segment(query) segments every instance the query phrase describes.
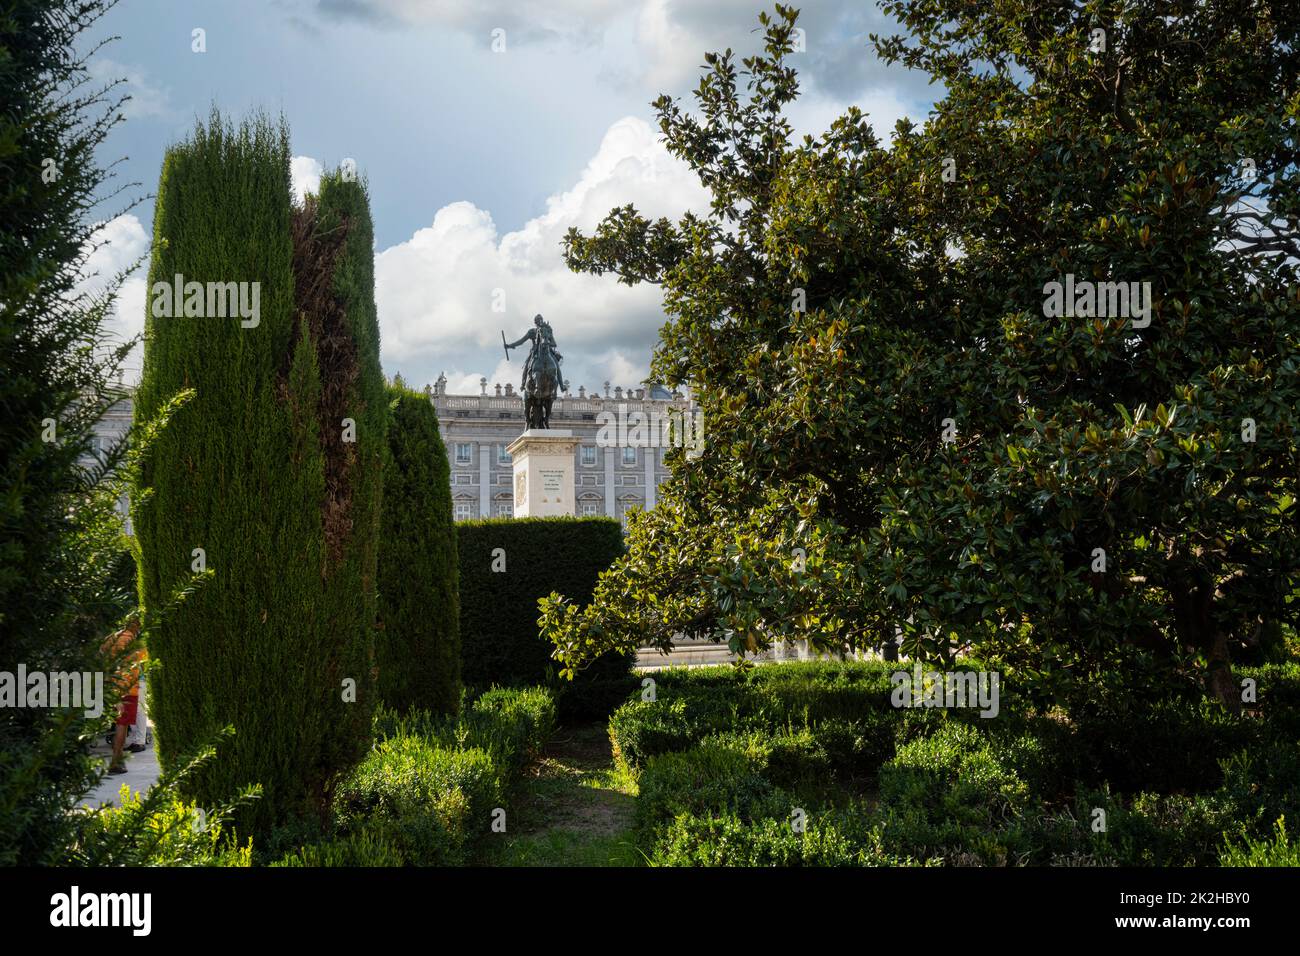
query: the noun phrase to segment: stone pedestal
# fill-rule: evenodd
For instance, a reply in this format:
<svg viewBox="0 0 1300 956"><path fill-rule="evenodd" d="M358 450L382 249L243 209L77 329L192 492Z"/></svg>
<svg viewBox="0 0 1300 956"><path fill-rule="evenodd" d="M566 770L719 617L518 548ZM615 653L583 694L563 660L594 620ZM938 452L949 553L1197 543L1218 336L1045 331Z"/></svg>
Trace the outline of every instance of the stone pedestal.
<svg viewBox="0 0 1300 956"><path fill-rule="evenodd" d="M507 447L512 458L514 485L514 516L521 517L573 516L575 512L575 454L579 441L569 430L529 429Z"/></svg>

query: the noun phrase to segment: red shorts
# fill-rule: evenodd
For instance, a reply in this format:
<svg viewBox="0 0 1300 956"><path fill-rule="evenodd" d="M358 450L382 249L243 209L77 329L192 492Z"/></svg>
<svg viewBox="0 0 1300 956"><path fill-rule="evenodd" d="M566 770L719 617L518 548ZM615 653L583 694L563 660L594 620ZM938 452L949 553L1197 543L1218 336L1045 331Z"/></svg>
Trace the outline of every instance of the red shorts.
<svg viewBox="0 0 1300 956"><path fill-rule="evenodd" d="M133 694L123 697L119 705L119 713L116 722L116 726L127 727L133 726L136 722L138 714L138 694Z"/></svg>

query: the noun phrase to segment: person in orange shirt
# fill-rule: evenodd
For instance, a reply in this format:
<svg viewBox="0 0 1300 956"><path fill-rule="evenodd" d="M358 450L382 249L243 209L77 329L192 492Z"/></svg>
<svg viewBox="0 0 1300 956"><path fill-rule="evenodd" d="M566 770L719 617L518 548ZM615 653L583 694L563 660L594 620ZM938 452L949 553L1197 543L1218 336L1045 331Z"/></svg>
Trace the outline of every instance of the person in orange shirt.
<svg viewBox="0 0 1300 956"><path fill-rule="evenodd" d="M121 669L112 680L119 691L123 692L115 725L112 756L108 770L108 774L122 774L126 772L122 756L127 735L131 727L136 723L138 715L140 668L146 656L144 648L139 645L140 622L134 618L126 628L104 642L103 650L115 660L121 662Z"/></svg>

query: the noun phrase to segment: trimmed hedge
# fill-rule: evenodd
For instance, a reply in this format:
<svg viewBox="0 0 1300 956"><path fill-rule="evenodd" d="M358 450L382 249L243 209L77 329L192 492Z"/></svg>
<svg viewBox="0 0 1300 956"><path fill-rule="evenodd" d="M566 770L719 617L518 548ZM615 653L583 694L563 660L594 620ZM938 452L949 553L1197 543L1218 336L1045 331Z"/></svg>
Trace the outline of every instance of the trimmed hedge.
<svg viewBox="0 0 1300 956"><path fill-rule="evenodd" d="M184 785L184 796L205 807L220 804L246 785L262 784L262 797L236 817L241 834L259 833L295 816L324 816L335 781L366 754L373 698L371 678L377 554L386 417L373 290L373 232L364 185L333 172L322 177L319 195L296 209L290 197L288 131L259 118L236 127L217 115L165 155L155 211L155 239L149 275L150 304L156 282L258 283L258 322L178 313L147 316L142 378L135 400L136 422L147 422L183 387L195 391L148 452L132 497L140 554L139 583L152 656L161 665L150 679L150 702L162 764L168 768L233 724L237 735ZM165 607L194 577L199 547L208 573L182 604ZM355 681L355 703L345 699L346 680Z"/></svg>
<svg viewBox="0 0 1300 956"><path fill-rule="evenodd" d="M1220 708L1195 702L1113 700L1075 716L1005 705L996 721L972 717L973 712L894 708L880 698L878 680L893 664L775 664L746 673L726 668L657 673L657 701L629 700L610 717L610 732L619 762L639 775L638 842L653 865L1063 865L1154 866L1267 865L1294 861L1294 835L1276 821L1300 819L1300 753L1288 704L1300 686L1293 665L1273 665L1248 672L1260 683L1261 719L1228 717ZM805 812L804 833L791 826L795 807ZM1105 811L1106 829L1094 831L1095 810ZM858 717L847 716L857 693Z"/></svg>
<svg viewBox="0 0 1300 956"><path fill-rule="evenodd" d="M560 707L569 717L576 712L603 714L628 692L632 655L607 653L571 682L557 683L558 668L551 658L552 646L539 635L537 600L555 591L577 604L589 603L598 575L624 552L620 523L610 518L558 518L479 519L457 523L460 581L460 624L463 680L468 687L511 686L550 684L560 687Z"/></svg>
<svg viewBox="0 0 1300 956"><path fill-rule="evenodd" d="M684 749L712 734L730 730L769 729L837 722L837 761L854 772L869 772L893 754L893 731L899 715L891 709L889 675L897 666L877 662L851 663L806 662L768 666L742 671L730 666L662 671L649 675L655 682L656 701L642 701L640 687L610 716L610 735L616 762L634 771L654 755ZM887 713L888 728L867 733L862 721L878 720Z"/></svg>
<svg viewBox="0 0 1300 956"><path fill-rule="evenodd" d="M306 845L280 857L279 865L460 865L476 861L491 833L494 809L504 806L526 763L541 750L555 727L556 706L551 693L541 688L491 690L466 708L457 719L417 710L399 714L383 708L375 716L374 732L378 742L363 763L344 780L334 805L333 828L310 836ZM283 838L267 848L274 854L282 853Z"/></svg>
<svg viewBox="0 0 1300 956"><path fill-rule="evenodd" d="M864 824L852 816L835 813L814 816L807 820L805 832L796 832L788 820L765 818L749 822L732 813L709 813L702 816L681 815L665 828L649 859L651 866L705 867L815 867L909 865L916 860L892 858L881 855L870 833L863 833Z"/></svg>
<svg viewBox="0 0 1300 956"><path fill-rule="evenodd" d="M730 740L710 739L688 750L663 754L652 759L640 775L636 815L638 829L646 835L683 814L698 815L713 811L730 811L748 820L771 815L786 815L795 804L788 796L777 789L763 774L763 760Z"/></svg>
<svg viewBox="0 0 1300 956"><path fill-rule="evenodd" d="M517 773L531 760L537 757L554 730L557 722L557 708L554 696L544 688L509 689L495 688L481 695L471 706L459 725L459 731L471 744L485 748L510 773Z"/></svg>
<svg viewBox="0 0 1300 956"><path fill-rule="evenodd" d="M382 530L379 557L379 623L376 639L379 696L386 706L397 710L426 709L434 713L455 714L461 697L458 556L449 479L449 466L434 407L423 395L396 384L388 387L388 455L385 466Z"/></svg>
<svg viewBox="0 0 1300 956"><path fill-rule="evenodd" d="M443 748L423 736L400 736L381 741L341 787L335 805L335 819L340 833L350 837L364 832L387 837L406 861L416 865L451 865L463 863L466 850L489 831L492 811L502 800L501 772L488 752L475 746L462 749Z"/></svg>

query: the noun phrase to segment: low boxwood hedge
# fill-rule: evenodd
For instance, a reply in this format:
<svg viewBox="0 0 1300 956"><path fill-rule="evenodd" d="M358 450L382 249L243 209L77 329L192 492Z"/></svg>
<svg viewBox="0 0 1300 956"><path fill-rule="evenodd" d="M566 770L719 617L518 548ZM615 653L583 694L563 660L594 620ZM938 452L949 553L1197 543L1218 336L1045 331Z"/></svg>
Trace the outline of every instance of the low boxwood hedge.
<svg viewBox="0 0 1300 956"><path fill-rule="evenodd" d="M261 855L283 866L359 865L460 865L477 861L492 830L495 809L505 806L525 764L540 752L556 725L556 705L551 692L543 688L498 688L466 700L457 718L418 710L401 713L381 708L374 721L375 744L365 759L341 784L333 801L332 817L327 826L283 828L264 844Z"/></svg>
<svg viewBox="0 0 1300 956"><path fill-rule="evenodd" d="M982 719L972 711L883 707L880 691L892 665L789 664L742 671L727 668L658 673L653 702L636 694L610 717L610 734L619 761L640 776L639 837L650 863L661 865L871 865L875 864L1189 866L1285 863L1295 856L1294 829L1286 821L1300 818L1300 748L1286 704L1300 692L1300 671L1287 664L1245 670L1260 686L1256 715L1235 717L1214 706L1177 698L1154 702L1115 695L1076 714L1006 706L996 719ZM796 807L806 823L801 832L791 824Z"/></svg>

